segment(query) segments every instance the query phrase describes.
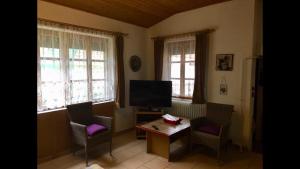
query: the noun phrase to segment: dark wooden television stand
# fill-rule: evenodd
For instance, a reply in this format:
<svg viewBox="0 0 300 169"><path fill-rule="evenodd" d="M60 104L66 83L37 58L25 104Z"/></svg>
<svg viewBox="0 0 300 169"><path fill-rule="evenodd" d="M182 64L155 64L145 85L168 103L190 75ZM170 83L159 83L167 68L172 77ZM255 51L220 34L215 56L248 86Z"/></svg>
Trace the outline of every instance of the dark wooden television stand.
<svg viewBox="0 0 300 169"><path fill-rule="evenodd" d="M146 111L140 110L135 113L136 122L136 126L140 126L149 122L159 119L164 114L160 111ZM136 138L139 139L145 139L146 137L146 133L145 131L140 129L141 128L136 127Z"/></svg>

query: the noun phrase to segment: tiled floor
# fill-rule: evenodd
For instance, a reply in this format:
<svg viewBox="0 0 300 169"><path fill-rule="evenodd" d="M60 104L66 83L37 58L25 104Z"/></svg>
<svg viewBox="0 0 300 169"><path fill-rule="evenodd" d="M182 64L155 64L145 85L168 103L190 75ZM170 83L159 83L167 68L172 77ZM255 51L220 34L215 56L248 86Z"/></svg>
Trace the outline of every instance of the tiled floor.
<svg viewBox="0 0 300 169"><path fill-rule="evenodd" d="M186 155L174 162L169 162L165 159L156 155L146 153L146 140L136 140L135 137L134 132L132 131L113 138L113 157L110 156L108 152L108 145L102 145L94 149L90 154L90 160L89 162L90 166L86 169L102 169L100 168L109 169L262 169L262 155L248 152L240 152L231 147L227 153L223 155L224 164L219 166L213 154L204 149L199 147L195 149L190 153ZM38 169L84 169L85 165L84 154L80 152L75 156L70 154L38 165Z"/></svg>

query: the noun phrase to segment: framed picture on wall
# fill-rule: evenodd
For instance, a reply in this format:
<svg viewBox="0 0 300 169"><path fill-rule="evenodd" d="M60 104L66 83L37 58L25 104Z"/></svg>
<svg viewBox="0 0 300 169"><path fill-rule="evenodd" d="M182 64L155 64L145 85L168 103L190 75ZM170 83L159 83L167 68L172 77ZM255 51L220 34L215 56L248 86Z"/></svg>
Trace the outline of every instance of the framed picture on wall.
<svg viewBox="0 0 300 169"><path fill-rule="evenodd" d="M221 71L232 71L233 69L233 54L217 54L216 57L216 70Z"/></svg>

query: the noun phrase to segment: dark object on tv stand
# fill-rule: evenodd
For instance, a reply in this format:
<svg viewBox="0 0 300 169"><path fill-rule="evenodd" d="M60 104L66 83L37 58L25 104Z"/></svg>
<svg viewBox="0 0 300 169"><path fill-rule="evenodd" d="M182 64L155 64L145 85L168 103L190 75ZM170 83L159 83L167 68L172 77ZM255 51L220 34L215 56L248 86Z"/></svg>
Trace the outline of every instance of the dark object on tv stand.
<svg viewBox="0 0 300 169"><path fill-rule="evenodd" d="M157 108L149 106L150 107L141 107L140 106L139 111L148 112L161 112L162 108Z"/></svg>
<svg viewBox="0 0 300 169"><path fill-rule="evenodd" d="M142 125L151 121L153 121L159 119L160 119L163 114L162 112L145 111L139 109L135 114L136 114L136 126ZM136 138L139 139L145 139L146 137L146 132L138 128L136 128Z"/></svg>

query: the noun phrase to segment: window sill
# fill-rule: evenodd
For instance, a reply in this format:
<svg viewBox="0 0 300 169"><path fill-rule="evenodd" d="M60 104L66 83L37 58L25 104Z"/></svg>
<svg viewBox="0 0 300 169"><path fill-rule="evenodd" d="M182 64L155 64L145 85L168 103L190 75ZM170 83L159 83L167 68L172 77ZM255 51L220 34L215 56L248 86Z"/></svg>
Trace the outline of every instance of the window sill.
<svg viewBox="0 0 300 169"><path fill-rule="evenodd" d="M64 107L62 108L60 108L48 110L42 111L38 111L37 114L41 114L54 112L66 110L68 108ZM93 105L97 105L107 103L114 102L114 100L110 100L110 101L97 102L93 103Z"/></svg>
<svg viewBox="0 0 300 169"><path fill-rule="evenodd" d="M49 113L53 112L66 110L66 109L64 106L63 108L51 109L52 110L38 111L37 114L39 114Z"/></svg>
<svg viewBox="0 0 300 169"><path fill-rule="evenodd" d="M182 102L187 103L192 103L192 99L182 98L172 98L172 101Z"/></svg>

